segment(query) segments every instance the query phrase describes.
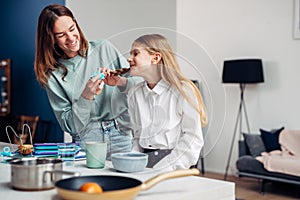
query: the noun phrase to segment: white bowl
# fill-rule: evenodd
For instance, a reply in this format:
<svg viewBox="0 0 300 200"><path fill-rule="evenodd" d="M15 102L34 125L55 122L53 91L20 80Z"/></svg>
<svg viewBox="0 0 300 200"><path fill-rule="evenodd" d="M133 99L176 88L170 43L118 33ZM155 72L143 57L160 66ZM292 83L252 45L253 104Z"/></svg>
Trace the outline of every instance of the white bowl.
<svg viewBox="0 0 300 200"><path fill-rule="evenodd" d="M127 152L125 153L115 153L111 155L111 158L113 166L117 171L126 172L139 172L144 170L148 162L148 155L144 153L138 152Z"/></svg>

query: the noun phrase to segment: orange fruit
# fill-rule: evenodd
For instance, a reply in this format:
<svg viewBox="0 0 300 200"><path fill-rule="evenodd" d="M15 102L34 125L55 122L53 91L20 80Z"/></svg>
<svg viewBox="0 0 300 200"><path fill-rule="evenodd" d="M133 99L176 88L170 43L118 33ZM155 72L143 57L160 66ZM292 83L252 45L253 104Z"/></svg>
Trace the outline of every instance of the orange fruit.
<svg viewBox="0 0 300 200"><path fill-rule="evenodd" d="M81 191L89 193L102 193L103 191L102 187L98 184L94 182L86 182L88 183L84 183L80 188L80 192Z"/></svg>

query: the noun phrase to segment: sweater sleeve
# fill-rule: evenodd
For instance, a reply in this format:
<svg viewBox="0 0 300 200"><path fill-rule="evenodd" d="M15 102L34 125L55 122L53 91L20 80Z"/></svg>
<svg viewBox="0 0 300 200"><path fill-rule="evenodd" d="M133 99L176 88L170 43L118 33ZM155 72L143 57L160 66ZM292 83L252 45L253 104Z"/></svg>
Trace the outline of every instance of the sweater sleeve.
<svg viewBox="0 0 300 200"><path fill-rule="evenodd" d="M90 112L92 107L93 101L85 99L81 97L77 101L72 103L70 99L67 96L64 90L60 88L59 83L55 81L57 79L49 79L48 84L46 87L46 90L50 104L62 130L71 133L77 133L81 131L88 122L90 117Z"/></svg>

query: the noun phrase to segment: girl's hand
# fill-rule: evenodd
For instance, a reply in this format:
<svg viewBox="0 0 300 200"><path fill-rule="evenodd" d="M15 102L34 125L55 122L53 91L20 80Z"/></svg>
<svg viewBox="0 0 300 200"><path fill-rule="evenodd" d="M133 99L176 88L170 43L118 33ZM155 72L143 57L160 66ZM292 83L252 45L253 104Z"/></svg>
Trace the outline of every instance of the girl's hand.
<svg viewBox="0 0 300 200"><path fill-rule="evenodd" d="M106 67L104 71L103 71L106 75L104 80L105 84L112 86L125 86L127 82L127 78L126 77L122 77L119 75L112 75L110 72L111 70L107 68Z"/></svg>
<svg viewBox="0 0 300 200"><path fill-rule="evenodd" d="M125 86L127 82L127 78L119 76L120 75L116 76L108 75L108 77L107 75L103 81L108 85L113 86Z"/></svg>

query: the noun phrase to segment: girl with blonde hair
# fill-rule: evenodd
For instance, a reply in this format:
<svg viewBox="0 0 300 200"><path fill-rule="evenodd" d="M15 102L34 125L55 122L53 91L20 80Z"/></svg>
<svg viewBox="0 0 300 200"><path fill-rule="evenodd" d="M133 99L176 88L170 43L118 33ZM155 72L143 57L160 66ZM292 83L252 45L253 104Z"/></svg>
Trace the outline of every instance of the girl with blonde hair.
<svg viewBox="0 0 300 200"><path fill-rule="evenodd" d="M144 152L149 154L149 158L148 167L170 171L181 168L189 168L197 163L203 143L202 128L207 125L208 121L206 108L201 95L197 87L187 78L182 73L171 46L168 41L164 36L157 34L142 35L133 42L128 61L130 65L130 75L144 78L144 82L139 83L128 91L128 103L130 116L132 117L134 133L133 150Z"/></svg>

